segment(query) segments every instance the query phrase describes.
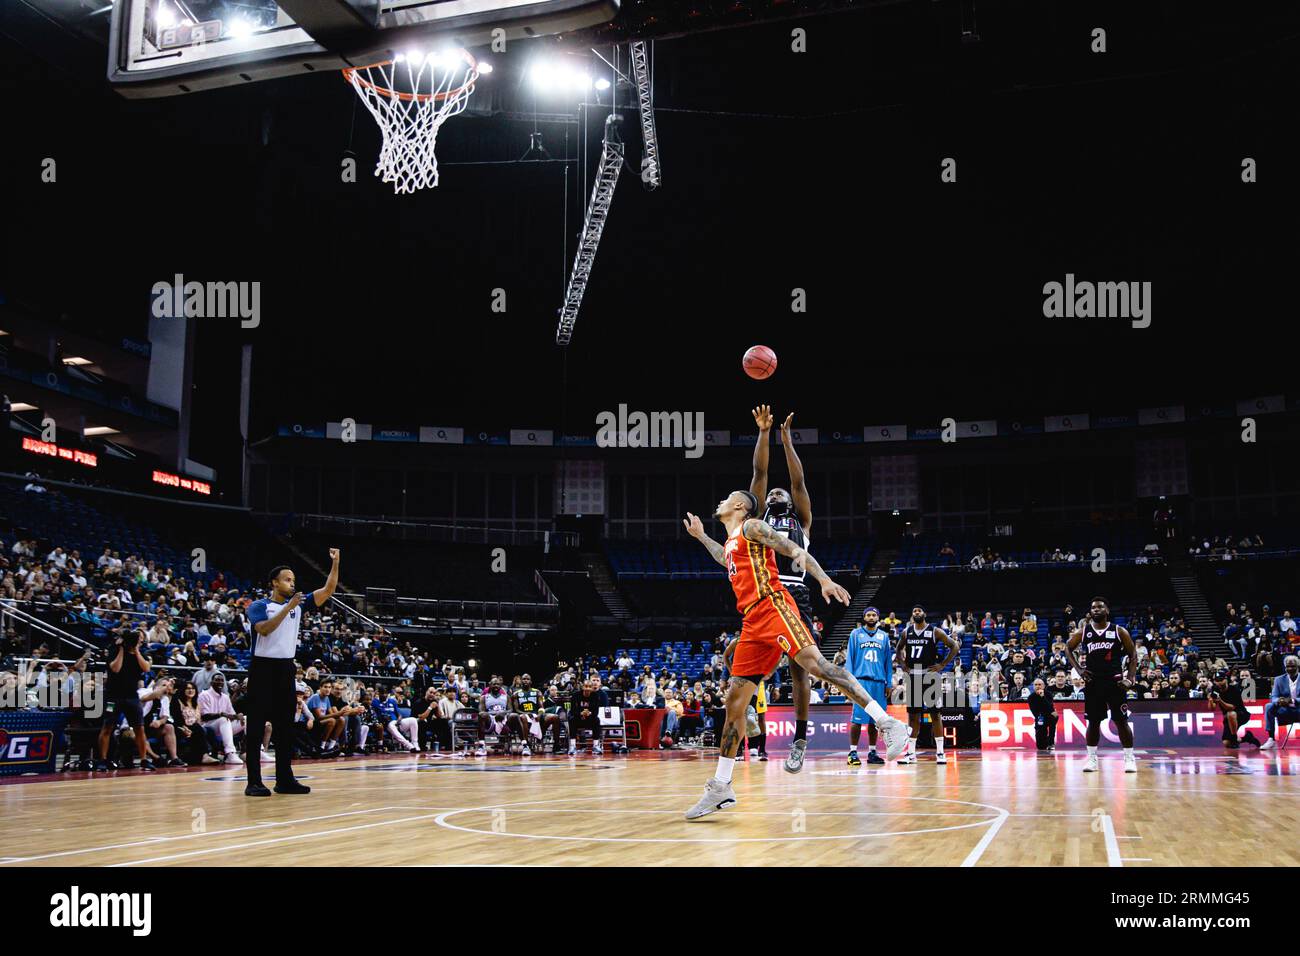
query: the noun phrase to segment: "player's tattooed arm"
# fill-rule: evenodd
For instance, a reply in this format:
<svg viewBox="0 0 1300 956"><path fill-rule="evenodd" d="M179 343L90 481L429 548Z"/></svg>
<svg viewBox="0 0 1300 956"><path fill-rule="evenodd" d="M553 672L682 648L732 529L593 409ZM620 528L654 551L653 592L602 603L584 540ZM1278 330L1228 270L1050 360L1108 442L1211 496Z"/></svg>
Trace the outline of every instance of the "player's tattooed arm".
<svg viewBox="0 0 1300 956"><path fill-rule="evenodd" d="M747 539L766 546L792 559L796 568L804 569L819 582L823 596L828 602L833 598L848 606L851 599L848 593L844 588L833 581L816 560L807 550L791 542L789 538L776 532L768 523L760 519L751 518L747 520L742 528L742 533Z"/></svg>
<svg viewBox="0 0 1300 956"><path fill-rule="evenodd" d="M753 456L753 473L749 490L760 501L760 506L765 500L767 491L770 430L773 422L773 417L769 405L759 405L751 411L759 431Z"/></svg>
<svg viewBox="0 0 1300 956"><path fill-rule="evenodd" d="M746 521L742 532L747 539L766 546L790 558L799 564L820 583L829 579L825 572L809 552L790 541L788 537L777 532L764 520L752 518Z"/></svg>
<svg viewBox="0 0 1300 956"><path fill-rule="evenodd" d="M687 517L683 522L688 534L700 541L719 564L725 567L727 563L723 545L709 537L704 531L702 523L698 516L688 512Z"/></svg>

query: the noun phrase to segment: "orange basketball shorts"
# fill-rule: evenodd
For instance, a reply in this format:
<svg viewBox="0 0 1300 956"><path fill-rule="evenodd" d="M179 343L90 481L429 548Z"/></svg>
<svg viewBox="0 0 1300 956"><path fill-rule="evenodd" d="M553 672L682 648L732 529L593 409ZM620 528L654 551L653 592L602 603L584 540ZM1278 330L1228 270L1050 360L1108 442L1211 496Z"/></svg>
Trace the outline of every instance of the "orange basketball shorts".
<svg viewBox="0 0 1300 956"><path fill-rule="evenodd" d="M761 600L746 613L732 661L731 674L743 677L766 677L775 669L783 653L793 658L803 649L816 643L803 621L790 595L782 589Z"/></svg>

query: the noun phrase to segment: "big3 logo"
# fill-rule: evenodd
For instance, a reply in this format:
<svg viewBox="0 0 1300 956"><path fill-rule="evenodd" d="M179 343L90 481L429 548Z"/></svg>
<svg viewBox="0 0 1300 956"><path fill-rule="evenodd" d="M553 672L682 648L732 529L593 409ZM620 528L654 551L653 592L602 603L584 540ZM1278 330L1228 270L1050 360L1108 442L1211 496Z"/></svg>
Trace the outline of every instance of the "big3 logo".
<svg viewBox="0 0 1300 956"><path fill-rule="evenodd" d="M53 744L53 733L49 731L16 732L0 729L0 764L44 762L50 758Z"/></svg>

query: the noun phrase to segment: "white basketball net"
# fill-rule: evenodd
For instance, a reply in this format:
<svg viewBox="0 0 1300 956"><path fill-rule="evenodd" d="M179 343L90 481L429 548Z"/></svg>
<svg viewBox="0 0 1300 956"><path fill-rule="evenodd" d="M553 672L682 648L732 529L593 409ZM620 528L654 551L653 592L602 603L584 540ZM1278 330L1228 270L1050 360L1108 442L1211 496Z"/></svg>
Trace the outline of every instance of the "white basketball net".
<svg viewBox="0 0 1300 956"><path fill-rule="evenodd" d="M437 133L442 123L465 108L479 74L476 61L467 51L458 50L452 53L421 58L399 56L396 60L343 70L344 74L378 124L383 140L375 172L384 182L393 184L396 193L412 193L420 189L438 186L438 174L435 150Z"/></svg>

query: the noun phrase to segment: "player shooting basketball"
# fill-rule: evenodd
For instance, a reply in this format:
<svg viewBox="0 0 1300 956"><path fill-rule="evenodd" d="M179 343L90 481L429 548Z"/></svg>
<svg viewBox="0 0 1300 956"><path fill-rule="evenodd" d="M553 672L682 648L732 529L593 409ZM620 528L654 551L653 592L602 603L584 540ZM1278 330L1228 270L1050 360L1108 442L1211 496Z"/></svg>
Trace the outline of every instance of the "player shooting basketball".
<svg viewBox="0 0 1300 956"><path fill-rule="evenodd" d="M765 504L763 518L775 531L807 552L810 544L812 520L811 503L805 482L802 464L793 445L791 430L793 413L789 414L781 426L781 438L790 479L790 491L780 488L768 489L769 434L774 420L769 405L760 405L752 410L759 432L754 452L750 493ZM802 769L806 747L807 726L812 683L805 670L791 656L789 662L795 718L795 730L791 747L784 763L784 770L796 774ZM789 591L806 628L813 634L811 594L805 582L806 570L783 555L777 555L778 579Z"/></svg>
<svg viewBox="0 0 1300 956"><path fill-rule="evenodd" d="M707 536L698 516L688 513L683 525L727 571L743 621L732 662L732 671L725 703L726 719L721 735L718 767L699 802L685 814L687 820L698 819L737 803L731 781L736 755L745 730L745 712L760 680L773 671L783 652L806 673L834 684L874 718L887 744L887 758L896 759L907 746L907 729L904 723L890 716L842 666L826 661L801 618L785 585L779 579L776 554L784 555L818 581L824 599L849 604L849 592L834 582L807 551L757 517L760 501L749 491L735 491L718 504L715 515L728 531L725 545Z"/></svg>

